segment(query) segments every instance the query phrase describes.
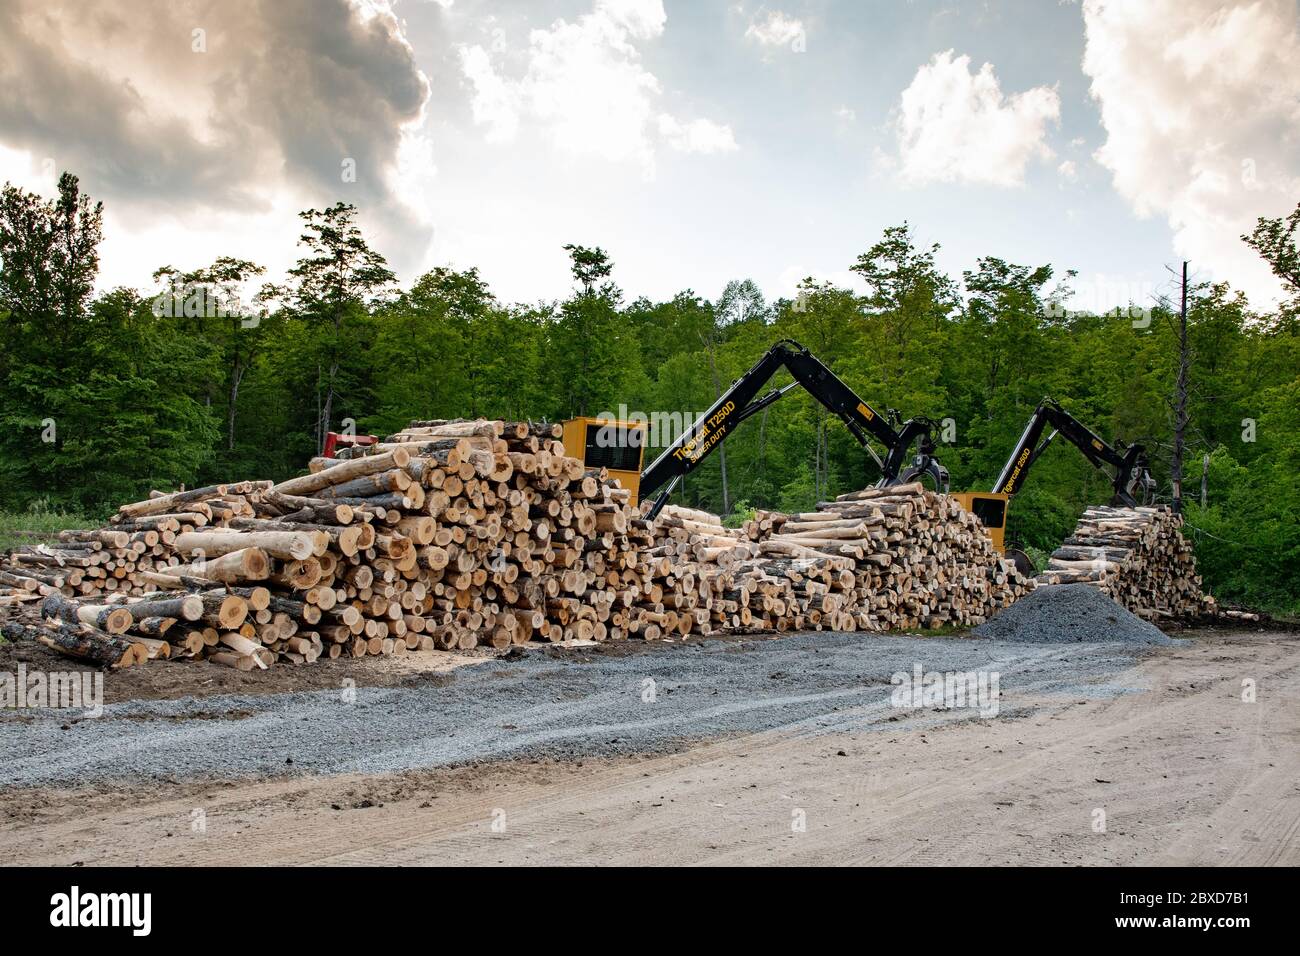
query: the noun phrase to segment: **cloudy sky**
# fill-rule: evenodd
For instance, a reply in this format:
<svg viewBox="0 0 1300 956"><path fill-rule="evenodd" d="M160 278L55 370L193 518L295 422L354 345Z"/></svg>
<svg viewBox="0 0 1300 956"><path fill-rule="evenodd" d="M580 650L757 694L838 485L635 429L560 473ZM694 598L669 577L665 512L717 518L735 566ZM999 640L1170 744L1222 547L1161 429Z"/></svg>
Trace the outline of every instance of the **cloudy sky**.
<svg viewBox="0 0 1300 956"><path fill-rule="evenodd" d="M222 254L252 258L279 273L294 260L298 209L344 199L361 207L363 225L406 282L434 264L476 265L504 301L561 297L570 288L563 243L599 244L613 253L617 278L630 296L666 297L687 286L713 299L730 278L753 277L770 296L788 295L807 274L860 286L846 269L888 226L908 219L922 242L942 242L941 264L956 276L981 254L1078 270L1081 307L1167 290L1167 265L1189 257L1198 276L1227 279L1265 306L1277 288L1238 237L1261 215L1284 215L1300 201L1300 18L1296 0L1061 0L776 0L128 0L100 5L74 0L0 0L0 178L49 193L58 170L71 169L107 208L102 283L146 287L159 264L195 268Z"/></svg>

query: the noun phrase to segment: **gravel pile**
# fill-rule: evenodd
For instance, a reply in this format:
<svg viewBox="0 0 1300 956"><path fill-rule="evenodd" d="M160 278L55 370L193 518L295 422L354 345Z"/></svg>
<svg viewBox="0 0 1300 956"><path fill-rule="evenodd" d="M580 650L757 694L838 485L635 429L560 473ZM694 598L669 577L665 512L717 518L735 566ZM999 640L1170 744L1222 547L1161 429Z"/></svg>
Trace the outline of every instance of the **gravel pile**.
<svg viewBox="0 0 1300 956"><path fill-rule="evenodd" d="M1165 645L1175 643L1157 628L1119 605L1095 588L1086 584L1064 584L1040 587L972 630L975 636L1002 641L1032 643L1116 642L1150 645Z"/></svg>

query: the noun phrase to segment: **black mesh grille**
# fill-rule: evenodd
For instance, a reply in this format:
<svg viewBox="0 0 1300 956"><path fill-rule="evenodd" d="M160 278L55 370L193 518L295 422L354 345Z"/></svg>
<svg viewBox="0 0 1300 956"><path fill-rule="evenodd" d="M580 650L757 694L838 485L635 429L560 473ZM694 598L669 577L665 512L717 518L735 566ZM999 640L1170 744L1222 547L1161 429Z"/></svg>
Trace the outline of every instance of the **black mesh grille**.
<svg viewBox="0 0 1300 956"><path fill-rule="evenodd" d="M645 433L640 429L630 429L613 425L588 424L586 429L585 464L591 468L604 467L613 470L639 472L641 459L641 443Z"/></svg>
<svg viewBox="0 0 1300 956"><path fill-rule="evenodd" d="M1002 499L974 498L972 502L972 512L979 518L986 528L1003 528L1005 521L1006 502Z"/></svg>

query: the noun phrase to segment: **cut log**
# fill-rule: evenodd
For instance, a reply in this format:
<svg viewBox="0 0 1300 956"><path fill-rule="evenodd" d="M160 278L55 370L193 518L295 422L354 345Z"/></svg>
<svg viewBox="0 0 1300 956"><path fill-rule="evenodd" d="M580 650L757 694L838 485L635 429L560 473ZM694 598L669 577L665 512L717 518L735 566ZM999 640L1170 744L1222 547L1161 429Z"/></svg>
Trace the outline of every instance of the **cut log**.
<svg viewBox="0 0 1300 956"><path fill-rule="evenodd" d="M259 548L268 555L286 560L303 560L323 553L324 547L318 548L316 539L307 533L295 531L238 531L204 530L177 535L174 545L177 551L185 555L206 559L249 548Z"/></svg>
<svg viewBox="0 0 1300 956"><path fill-rule="evenodd" d="M191 564L177 566L171 569L175 573L219 582L234 583L263 580L268 577L270 564L266 553L258 548L245 548L214 558Z"/></svg>
<svg viewBox="0 0 1300 956"><path fill-rule="evenodd" d="M396 468L403 468L410 460L410 454L399 448L387 453L340 462L320 472L299 477L275 485L271 490L280 494L305 495L363 476L375 474Z"/></svg>
<svg viewBox="0 0 1300 956"><path fill-rule="evenodd" d="M43 600L41 608L44 617L56 619L75 624L85 624L113 635L125 633L133 625L133 617L127 609L119 606L95 605L67 599L62 594L50 594Z"/></svg>
<svg viewBox="0 0 1300 956"><path fill-rule="evenodd" d="M84 625L76 625L61 621L50 621L39 627L13 622L0 625L0 635L11 641L27 640L40 643L62 654L92 663L98 666L115 668L128 667L147 660L147 652L139 645Z"/></svg>

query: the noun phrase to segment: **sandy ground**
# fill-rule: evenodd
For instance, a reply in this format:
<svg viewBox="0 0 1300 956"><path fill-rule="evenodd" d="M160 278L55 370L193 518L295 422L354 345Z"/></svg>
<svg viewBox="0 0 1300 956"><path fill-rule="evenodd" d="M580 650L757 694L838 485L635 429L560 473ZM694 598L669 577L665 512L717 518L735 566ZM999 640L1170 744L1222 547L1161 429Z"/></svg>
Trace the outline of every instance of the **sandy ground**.
<svg viewBox="0 0 1300 956"><path fill-rule="evenodd" d="M1105 680L1126 693L1083 693L1045 683L994 719L928 721L914 718L845 722L827 697L828 728L809 733L808 722L702 742L676 753L571 759L520 758L459 767L374 775L347 774L270 780L140 782L72 788L8 787L0 791L0 847L12 862L67 864L307 864L682 863L927 864L1300 864L1300 641L1294 633L1196 632L1187 646L1153 649ZM1255 681L1257 701L1242 701L1242 680ZM760 656L784 641L753 647Z"/></svg>

